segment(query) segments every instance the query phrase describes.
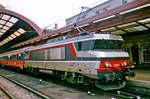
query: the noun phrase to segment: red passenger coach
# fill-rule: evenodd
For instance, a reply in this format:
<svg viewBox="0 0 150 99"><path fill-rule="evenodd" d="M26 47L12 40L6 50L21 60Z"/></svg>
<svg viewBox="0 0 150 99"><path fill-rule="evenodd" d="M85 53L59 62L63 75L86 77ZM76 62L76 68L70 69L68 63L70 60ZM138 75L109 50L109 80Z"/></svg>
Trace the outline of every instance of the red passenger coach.
<svg viewBox="0 0 150 99"><path fill-rule="evenodd" d="M15 68L24 69L24 60L0 60L0 65L1 63L4 67L5 66L12 68Z"/></svg>
<svg viewBox="0 0 150 99"><path fill-rule="evenodd" d="M5 67L7 66L8 67L13 68L24 69L24 62L25 64L24 60L23 56L24 57L23 53L24 55L24 48L21 49L12 51L0 54L0 64Z"/></svg>

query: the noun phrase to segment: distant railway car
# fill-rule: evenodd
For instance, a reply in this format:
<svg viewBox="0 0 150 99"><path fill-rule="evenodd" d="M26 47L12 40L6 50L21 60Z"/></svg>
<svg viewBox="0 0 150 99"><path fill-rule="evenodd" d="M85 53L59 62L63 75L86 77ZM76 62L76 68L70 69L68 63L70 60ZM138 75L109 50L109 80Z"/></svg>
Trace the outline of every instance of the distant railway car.
<svg viewBox="0 0 150 99"><path fill-rule="evenodd" d="M0 60L0 64L7 66L15 66L11 63L16 61L24 61L19 65L14 65L17 67L21 69L30 70L36 70L40 72L48 73L52 74L56 76L62 80L64 80L68 81L72 83L80 83L88 85L88 84L93 83L98 87L104 90L110 90L119 89L124 87L126 83L126 77L132 75L130 74L134 74L133 72L129 71L131 64L129 64L129 56L127 52L121 51L121 44L123 40L120 35L118 36L110 34L106 34L84 33L79 33L79 34L67 36L62 36L54 38L48 40L46 44L39 45L35 46L32 46L1 54L0 55L3 59ZM11 60L11 58L15 53L16 59ZM10 62L10 64L6 64L3 60Z"/></svg>
<svg viewBox="0 0 150 99"><path fill-rule="evenodd" d="M24 49L18 49L20 50L16 50L14 51L8 52L1 54L0 55L0 65L3 66L12 67L13 68L24 69L24 58L22 57L24 52Z"/></svg>

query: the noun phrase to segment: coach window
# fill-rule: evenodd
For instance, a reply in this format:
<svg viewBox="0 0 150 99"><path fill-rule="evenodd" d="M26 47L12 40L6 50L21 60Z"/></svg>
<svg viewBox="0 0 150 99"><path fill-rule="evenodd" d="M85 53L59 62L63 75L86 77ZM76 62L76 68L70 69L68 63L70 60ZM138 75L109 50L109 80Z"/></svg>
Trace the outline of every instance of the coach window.
<svg viewBox="0 0 150 99"><path fill-rule="evenodd" d="M10 59L10 56L8 56L7 59Z"/></svg>
<svg viewBox="0 0 150 99"><path fill-rule="evenodd" d="M21 56L22 58L21 54L18 54L17 58L18 60L22 59Z"/></svg>
<svg viewBox="0 0 150 99"><path fill-rule="evenodd" d="M17 55L13 55L9 57L11 58L9 59L17 59Z"/></svg>
<svg viewBox="0 0 150 99"><path fill-rule="evenodd" d="M11 59L7 56L3 56L5 57L2 57L2 59Z"/></svg>
<svg viewBox="0 0 150 99"><path fill-rule="evenodd" d="M28 58L28 52L25 51L24 54L24 59L27 60Z"/></svg>

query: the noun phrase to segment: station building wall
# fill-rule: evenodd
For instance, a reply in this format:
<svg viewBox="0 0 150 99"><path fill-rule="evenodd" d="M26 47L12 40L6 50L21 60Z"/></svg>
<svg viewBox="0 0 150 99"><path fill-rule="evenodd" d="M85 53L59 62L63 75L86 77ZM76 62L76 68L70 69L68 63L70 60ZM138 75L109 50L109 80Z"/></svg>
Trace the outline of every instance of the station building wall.
<svg viewBox="0 0 150 99"><path fill-rule="evenodd" d="M142 33L133 34L135 33L131 34L134 36L127 35L126 37L123 36L125 41L124 42L122 46L123 49L129 53L130 57L130 61L133 62L136 68L150 69L150 31L147 31L142 34Z"/></svg>

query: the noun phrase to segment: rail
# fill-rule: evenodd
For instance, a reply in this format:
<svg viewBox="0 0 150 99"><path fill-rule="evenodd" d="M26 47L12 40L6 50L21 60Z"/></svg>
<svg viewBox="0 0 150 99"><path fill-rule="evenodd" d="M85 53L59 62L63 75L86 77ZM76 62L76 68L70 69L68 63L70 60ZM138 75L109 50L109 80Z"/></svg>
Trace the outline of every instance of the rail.
<svg viewBox="0 0 150 99"><path fill-rule="evenodd" d="M48 96L44 94L43 93L36 90L18 81L8 77L4 75L0 74L0 76L10 81L11 82L12 82L17 85L29 91L30 92L31 92L43 99L55 99L55 98ZM15 99L15 97L13 96L7 91L3 88L1 86L2 90L4 90L5 93L9 95L8 96L12 99Z"/></svg>
<svg viewBox="0 0 150 99"><path fill-rule="evenodd" d="M15 98L11 93L10 94L6 88L5 88L0 84L0 89L11 99L15 99Z"/></svg>

